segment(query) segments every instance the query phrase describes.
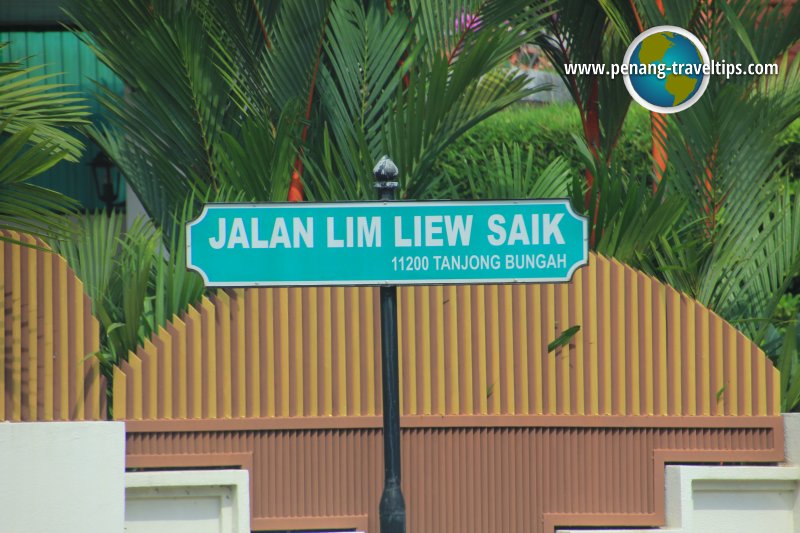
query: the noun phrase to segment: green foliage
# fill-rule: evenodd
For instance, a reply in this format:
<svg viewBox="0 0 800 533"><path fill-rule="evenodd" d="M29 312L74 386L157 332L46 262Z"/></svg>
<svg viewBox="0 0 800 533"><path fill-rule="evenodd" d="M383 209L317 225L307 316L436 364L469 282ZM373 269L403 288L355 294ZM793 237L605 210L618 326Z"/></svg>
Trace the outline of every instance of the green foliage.
<svg viewBox="0 0 800 533"><path fill-rule="evenodd" d="M669 184L687 206L682 224L656 245L653 272L675 287L692 296L734 324L762 346L784 369L784 407L795 407L796 371L784 364L789 353L796 358L796 347L787 342L795 338L787 332L784 336L774 334L778 303L800 271L800 202L780 160L786 153L782 139L787 128L800 117L800 60L789 64L784 54L778 77L741 76L729 79L712 76L704 97L688 110L668 117L664 140L667 150ZM796 6L789 10L772 9L765 13L762 6L743 0L733 0L720 8L694 2L676 2L663 16L656 10L644 11L650 24L671 23L687 28L709 44L716 61L747 63L756 57L765 62L774 61L797 40L796 28L800 21L800 10ZM701 17L692 14L694 8L705 11Z"/></svg>
<svg viewBox="0 0 800 533"><path fill-rule="evenodd" d="M433 166L432 175L441 178L440 187L433 195L439 197L478 198L477 191L466 178L470 176L485 176L488 181L496 174L497 162L495 152L516 145L526 154L530 153L533 158L528 176L537 177L556 157L564 158L575 174L584 168L584 161L572 135L581 128L577 107L572 104L557 104L542 106L526 104L515 104L474 126L444 151ZM628 176L649 177L652 173L651 147L652 143L649 114L637 105L629 110L613 154L620 172ZM800 120L796 120L778 135L782 164L786 174L794 180L800 180Z"/></svg>
<svg viewBox="0 0 800 533"><path fill-rule="evenodd" d="M796 181L800 181L800 118L791 123L778 137L782 150L782 163L785 167L786 174L792 179Z"/></svg>
<svg viewBox="0 0 800 533"><path fill-rule="evenodd" d="M535 40L548 58L564 82L580 112L581 124L587 143L607 154L613 151L630 106L631 100L621 77L600 76L591 74L568 75L565 68L566 64L604 64L608 67L622 58L628 45L638 32L624 32L628 25L618 23L624 19L613 4L622 4L622 2L571 0L559 0L557 4L558 16L548 19L548 31L537 36ZM608 31L614 27L618 31Z"/></svg>
<svg viewBox="0 0 800 533"><path fill-rule="evenodd" d="M570 327L565 330L554 340L548 344L547 348L547 352L550 353L563 346L569 344L573 337L580 331L581 327L580 325L575 325Z"/></svg>
<svg viewBox="0 0 800 533"><path fill-rule="evenodd" d="M494 116L473 128L448 150L438 164L445 185L436 196L480 199L499 198L571 197L574 208L594 221L597 238L595 250L635 265L648 255L649 245L675 225L683 210L683 201L666 195L666 187L654 195L651 190L651 175L652 163L649 152L650 133L648 115L638 110L630 114L618 142L619 148L613 152L610 161L601 163L574 133L580 126L577 109L571 105L558 105L543 107L517 105ZM583 169L589 169L595 180L595 186L588 194L583 182Z"/></svg>
<svg viewBox="0 0 800 533"><path fill-rule="evenodd" d="M315 200L374 199L371 170L382 154L389 154L400 168L404 197L431 198L439 184L431 170L439 155L466 130L531 92L525 88L525 78L502 66L511 52L538 34L549 12L550 1L532 4L526 0L457 1L413 0L399 4L390 14L385 3L355 0L201 1L80 0L70 9L85 43L130 87L127 95L100 94L110 123L92 133L121 170L159 226L176 214L188 193L214 196L227 187L251 201L286 200L293 170L302 177L307 197ZM480 18L479 30L458 23L467 13Z"/></svg>
<svg viewBox="0 0 800 533"><path fill-rule="evenodd" d="M98 97L109 125L91 131L93 137L120 169L141 200L149 215L160 225L169 228L171 219L179 212L185 198L195 189L202 191L217 190L224 133L238 130L238 112L231 104L227 82L213 61L214 42L203 19L183 2L141 2L134 0L76 2L74 6L81 18L81 37L100 59L120 77L129 89L124 96L99 88ZM271 137L265 128L263 143L268 142Z"/></svg>
<svg viewBox="0 0 800 533"><path fill-rule="evenodd" d="M783 412L800 410L800 315L796 315L791 324L774 341L781 346L775 358L775 363L780 372L781 378L780 384L781 394L781 408Z"/></svg>
<svg viewBox="0 0 800 533"><path fill-rule="evenodd" d="M173 252L167 255L164 245L162 232L147 221L139 219L123 233L124 215L98 213L79 218L69 238L50 241L53 250L63 256L82 282L93 304L93 313L101 325L101 350L97 355L101 361L104 373L110 376L113 365L117 364L175 315L182 313L203 295L203 282L197 274L186 270L185 237L185 218L176 219L171 234ZM189 213L188 201L182 213Z"/></svg>
<svg viewBox="0 0 800 533"><path fill-rule="evenodd" d="M649 256L648 249L662 235L670 231L680 219L684 211L684 203L680 197L666 194L668 190L667 183L662 181L655 195L647 178L626 175L619 167L614 156L606 164L606 158L601 152L598 156L592 153L582 139L575 135L575 140L587 169L594 177L593 187L587 190L582 181L576 179L571 190L573 207L592 221L591 227L593 250L632 265L639 266Z"/></svg>
<svg viewBox="0 0 800 533"><path fill-rule="evenodd" d="M797 315L800 314L800 294L795 294L787 293L781 297L777 306L775 317L776 321L776 325L779 331L785 331L786 325L790 325Z"/></svg>
<svg viewBox="0 0 800 533"><path fill-rule="evenodd" d="M59 193L26 183L31 178L49 169L62 160L76 162L84 148L82 142L68 131L71 127L86 123L88 112L83 99L65 89L63 84L50 83L54 75L36 75L40 67L24 67L18 63L0 63L0 229L11 229L41 236L64 234L67 226L60 215L75 207L75 203ZM8 45L0 43L0 50Z"/></svg>
<svg viewBox="0 0 800 533"><path fill-rule="evenodd" d="M758 341L762 339L766 322L773 318L779 301L800 268L800 209L792 185L780 177L778 134L800 113L800 85L797 76L799 62L792 66L784 65L786 76L770 81L769 88L734 84L710 85L708 94L690 109L669 121L667 129L671 184L686 203L688 216L684 225L671 236L663 238L657 250L654 271L675 287L691 295L743 329L750 337Z"/></svg>
<svg viewBox="0 0 800 533"><path fill-rule="evenodd" d="M576 174L584 168L584 161L572 135L581 129L577 108L572 104L558 104L543 106L516 104L476 125L449 147L438 159L431 172L432 176L442 177L441 188L434 196L467 197L479 198L464 177L472 175L482 175L490 179L496 174L497 161L493 151L516 144L524 152L531 155L532 163L527 176L536 177L556 158L563 158ZM615 154L619 171L638 178L645 178L651 175L649 116L638 107L629 114L622 131Z"/></svg>
<svg viewBox="0 0 800 533"><path fill-rule="evenodd" d="M644 268L733 322L786 367L785 405L791 406L799 374L786 354L796 354L796 346L775 327L779 302L800 270L800 203L787 175L796 175L794 148L800 114L800 62L782 64L778 78L713 77L703 98L690 109L666 118L665 133L654 140L666 147L668 166L654 188L650 116L637 108L629 113L630 99L620 79L566 76L564 64L615 62L642 27L670 24L687 28L707 43L713 58L733 63L773 61L797 41L800 8L764 10L759 2L731 0L724 5L698 0L664 2L664 14L651 0L557 0L558 17L550 17L551 3L522 0L413 0L397 3L392 15L384 3L353 0L286 1L84 0L75 3L74 16L86 42L126 83L130 94L102 96L110 123L91 132L125 174L159 227L140 225L127 237L114 236L106 252L114 256L112 273L96 272L98 284L107 278L109 362L116 361L171 313L199 294L190 277L181 277L181 229L171 221L192 215L200 203L186 203L186 197L285 200L293 171L302 176L307 197L314 200L373 199L371 168L381 155L389 154L399 166L404 198L543 196L569 194L576 208L593 222L593 249ZM497 114L529 92L522 77L503 67L510 53L529 40L539 43L565 81L577 106L515 107L507 113ZM480 30L457 22L468 14L480 18ZM162 233L171 252L168 265L161 257ZM571 140L574 133L583 133L584 143Z"/></svg>
<svg viewBox="0 0 800 533"><path fill-rule="evenodd" d="M650 201L641 186L624 191L604 177L614 173L621 146L615 144L615 124L621 124L627 110L626 97L605 79L594 76L566 76L563 66L569 62L602 63L647 27L673 25L686 28L700 38L716 61L732 63L771 62L782 56L780 75L768 78L744 75L731 78L712 76L704 97L688 110L663 117L667 126L648 145L664 145L668 164L656 194L682 207L682 214L656 234L657 241L644 249L633 248L642 265L653 274L707 306L736 325L766 350L784 370L782 387L784 408L794 408L800 400L800 377L794 333L778 331L778 304L800 271L800 202L787 176L796 176L796 126L800 111L800 60L788 65L785 52L799 39L800 9L797 5L765 10L762 3L745 0L731 0L721 4L692 0L657 3L646 0L605 0L596 3L577 0L559 0L559 17L552 20L552 31L540 37L541 45L565 80L579 109L588 159L586 167L596 180L590 195L583 210L598 212L595 229L597 249L607 246L609 226L604 227L604 211L620 222L612 227L612 241L631 242L642 230L641 217L649 215L656 221L673 213L654 214L663 204L653 201L636 216L625 219L623 196L641 194L639 203ZM606 253L628 258L632 248L611 246Z"/></svg>
<svg viewBox="0 0 800 533"><path fill-rule="evenodd" d="M486 167L470 166L466 168L463 175L457 177L447 176L451 188L442 195L451 198L484 199L555 198L567 196L574 170L564 158L558 157L543 169L536 169L534 152L528 147L524 150L519 144L514 143L492 149L492 161L485 161Z"/></svg>

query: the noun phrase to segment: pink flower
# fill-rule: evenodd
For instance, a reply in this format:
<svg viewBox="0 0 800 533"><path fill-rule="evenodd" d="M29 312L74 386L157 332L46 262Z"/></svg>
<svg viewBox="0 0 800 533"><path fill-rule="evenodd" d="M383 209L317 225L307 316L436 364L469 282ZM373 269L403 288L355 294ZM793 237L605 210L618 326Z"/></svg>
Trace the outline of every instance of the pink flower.
<svg viewBox="0 0 800 533"><path fill-rule="evenodd" d="M454 24L456 32L467 31L478 31L482 24L481 16L462 12L461 16L455 20Z"/></svg>

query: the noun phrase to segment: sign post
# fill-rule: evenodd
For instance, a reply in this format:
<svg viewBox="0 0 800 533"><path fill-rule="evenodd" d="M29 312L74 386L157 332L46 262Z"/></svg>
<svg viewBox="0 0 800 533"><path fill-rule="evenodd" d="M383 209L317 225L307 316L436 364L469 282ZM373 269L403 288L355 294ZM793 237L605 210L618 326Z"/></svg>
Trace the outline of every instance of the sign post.
<svg viewBox="0 0 800 533"><path fill-rule="evenodd" d="M381 533L405 533L406 529L405 503L400 484L401 479L400 434L399 369L397 321L397 285L380 286L381 326L383 417L384 467L385 471L384 486L379 506ZM380 201L394 201L397 185L398 169L390 159L383 157L373 170Z"/></svg>
<svg viewBox="0 0 800 533"><path fill-rule="evenodd" d="M428 284L558 282L569 281L576 270L588 262L588 219L575 213L567 199L463 202L395 202L398 169L386 156L373 169L379 202L307 204L207 204L198 218L187 225L187 266L200 274L207 286L234 287L323 285L380 285L384 453L385 481L379 508L381 533L406 533L405 503L401 488L399 377L397 315L397 285Z"/></svg>

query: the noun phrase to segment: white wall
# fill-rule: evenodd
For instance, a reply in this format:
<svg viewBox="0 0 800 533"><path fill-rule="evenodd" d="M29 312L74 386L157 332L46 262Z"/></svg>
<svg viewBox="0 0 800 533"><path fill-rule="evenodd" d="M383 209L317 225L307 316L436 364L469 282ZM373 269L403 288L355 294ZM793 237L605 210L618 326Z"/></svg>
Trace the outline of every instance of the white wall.
<svg viewBox="0 0 800 533"><path fill-rule="evenodd" d="M201 470L191 471L134 472L125 474L126 486L125 533L248 533L250 529L248 472L244 470Z"/></svg>
<svg viewBox="0 0 800 533"><path fill-rule="evenodd" d="M800 486L800 467L792 466L763 467L759 466L666 466L666 484L665 503L666 525L660 529L623 529L617 530L603 529L602 533L652 533L660 531L668 531L672 533L795 533L800 531L800 523L798 519ZM580 533L601 533L602 530L581 530Z"/></svg>
<svg viewBox="0 0 800 533"><path fill-rule="evenodd" d="M0 422L0 533L84 533L89 532L122 533L124 512L124 463L125 441L124 424L120 422L52 422L20 423Z"/></svg>
<svg viewBox="0 0 800 533"><path fill-rule="evenodd" d="M130 228L137 217L142 217L146 218L147 214L140 200L128 183L125 184L126 190L126 228Z"/></svg>
<svg viewBox="0 0 800 533"><path fill-rule="evenodd" d="M693 488L692 531L722 531L734 533L747 533L761 530L788 533L796 531L794 511L797 501L797 480L733 480L715 481L698 479L694 483Z"/></svg>

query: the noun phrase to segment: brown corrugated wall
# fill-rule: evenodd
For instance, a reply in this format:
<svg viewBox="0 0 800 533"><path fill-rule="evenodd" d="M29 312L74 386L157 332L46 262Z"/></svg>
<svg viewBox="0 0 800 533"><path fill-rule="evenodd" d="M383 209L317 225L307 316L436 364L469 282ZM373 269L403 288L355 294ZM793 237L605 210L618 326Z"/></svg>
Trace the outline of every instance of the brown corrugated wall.
<svg viewBox="0 0 800 533"><path fill-rule="evenodd" d="M552 532L554 526L657 526L663 522L664 466L666 462L773 462L782 459L780 417L752 417L748 424L733 424L729 427L718 417L671 420L672 424L608 417L607 426L585 427L586 417L556 417L552 420L530 420L522 427L502 416L490 421L462 421L470 427L437 427L435 420L406 420L402 434L403 485L408 511L408 531L473 533L506 532ZM187 421L177 432L172 424L146 421L128 423L127 466L140 468L237 466L250 469L252 526L254 530L317 529L360 526L378 532L377 508L382 486L382 442L379 417L308 423L306 429L281 429L281 423L227 424L223 421Z"/></svg>
<svg viewBox="0 0 800 533"><path fill-rule="evenodd" d="M405 415L498 415L502 414L619 415L775 415L779 413L778 373L761 350L733 327L690 298L618 262L594 255L568 284L407 287L398 290L402 408ZM118 419L355 416L381 414L377 289L339 288L256 289L219 291L161 331L115 372L114 416ZM547 345L573 325L581 329L568 345L547 354Z"/></svg>
<svg viewBox="0 0 800 533"><path fill-rule="evenodd" d="M782 423L778 413L778 374L760 350L729 325L691 299L621 264L592 254L589 266L562 285L408 287L400 289L403 485L408 505L409 532L551 532L557 526L658 526L663 520L665 462L779 462L783 457ZM378 532L377 507L382 481L379 337L377 291L371 288L311 288L220 291L168 324L115 372L115 418L127 421L127 466L138 468L246 467L251 475L252 527L257 530L354 528ZM88 355L99 348L99 328L80 283L62 259L44 250L2 243L0 279L4 304L0 411L7 420L102 419L104 397L98 362ZM546 345L574 324L582 328L569 344L547 354Z"/></svg>
<svg viewBox="0 0 800 533"><path fill-rule="evenodd" d="M42 248L43 244L30 237L0 230L0 237L36 246L22 246L6 240L0 242L0 290L3 306L0 322L2 338L0 360L0 419L12 421L77 420L105 420L105 383L101 376L99 361L90 355L99 349L99 324L91 313L91 303L83 291L83 286L61 257Z"/></svg>
<svg viewBox="0 0 800 533"><path fill-rule="evenodd" d="M409 511L409 532L550 532L556 526L656 526L663 520L663 467L666 462L774 462L783 459L777 371L759 349L727 323L686 296L615 261L592 255L589 266L577 272L571 283L555 285L406 287L399 290L404 485ZM234 466L250 470L252 525L255 530L355 528L378 532L377 505L382 482L379 331L376 288L305 288L220 291L171 323L115 372L115 418L128 421L128 467L146 468ZM547 354L547 344L574 324L582 328L568 345Z"/></svg>

